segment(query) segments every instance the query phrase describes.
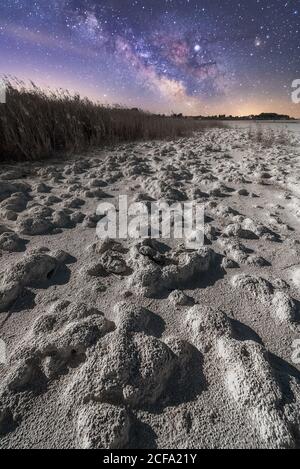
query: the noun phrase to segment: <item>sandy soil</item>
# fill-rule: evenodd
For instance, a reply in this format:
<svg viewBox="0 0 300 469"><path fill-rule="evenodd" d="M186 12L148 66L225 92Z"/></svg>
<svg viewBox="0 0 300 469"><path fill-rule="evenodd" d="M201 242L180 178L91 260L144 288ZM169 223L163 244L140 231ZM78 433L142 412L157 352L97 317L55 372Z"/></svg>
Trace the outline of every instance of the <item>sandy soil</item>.
<svg viewBox="0 0 300 469"><path fill-rule="evenodd" d="M174 142L155 142L124 145L78 158L32 164L2 166L0 170L0 249L1 253L0 336L7 345L9 363L0 366L0 448L287 448L300 446L300 366L293 362L293 341L300 338L300 133L291 133L290 144L278 144L266 149L250 138L247 128L211 129L205 134ZM114 201L119 194L128 194L133 201L196 199L205 205L206 223L206 247L189 253L179 244L151 241L102 242L96 238L96 209L99 201Z"/></svg>

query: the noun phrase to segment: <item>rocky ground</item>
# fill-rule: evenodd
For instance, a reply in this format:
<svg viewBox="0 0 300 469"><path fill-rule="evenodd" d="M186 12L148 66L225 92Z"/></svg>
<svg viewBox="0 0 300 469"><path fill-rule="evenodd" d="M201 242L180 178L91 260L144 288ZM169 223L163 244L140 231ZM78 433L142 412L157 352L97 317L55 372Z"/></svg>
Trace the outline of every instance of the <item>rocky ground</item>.
<svg viewBox="0 0 300 469"><path fill-rule="evenodd" d="M8 364L0 366L0 448L287 448L300 446L300 369L293 359L293 341L300 338L300 134L291 134L288 142L275 133L271 146L255 140L248 129L210 129L204 134L174 142L156 142L122 145L110 150L94 152L87 156L50 162L0 166L0 250L1 254L0 295L0 337L7 344ZM187 251L181 243L151 240L132 241L98 240L95 229L99 218L95 212L99 201L116 201L119 194L128 194L131 201L165 200L171 202L195 199L206 207L205 246L197 251Z"/></svg>

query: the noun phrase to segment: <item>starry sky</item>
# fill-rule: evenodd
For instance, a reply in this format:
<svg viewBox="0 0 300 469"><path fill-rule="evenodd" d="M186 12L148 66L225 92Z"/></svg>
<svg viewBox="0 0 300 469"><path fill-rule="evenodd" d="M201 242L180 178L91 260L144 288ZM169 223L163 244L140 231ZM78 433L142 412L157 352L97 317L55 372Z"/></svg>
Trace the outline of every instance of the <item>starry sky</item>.
<svg viewBox="0 0 300 469"><path fill-rule="evenodd" d="M22 79L31 80L43 87L66 88L103 103L118 104L164 113L176 112L191 115L224 114L245 115L263 112L278 112L300 117L300 105L293 104L291 99L292 81L300 77L300 0L88 0L0 0L0 75L16 76Z"/></svg>

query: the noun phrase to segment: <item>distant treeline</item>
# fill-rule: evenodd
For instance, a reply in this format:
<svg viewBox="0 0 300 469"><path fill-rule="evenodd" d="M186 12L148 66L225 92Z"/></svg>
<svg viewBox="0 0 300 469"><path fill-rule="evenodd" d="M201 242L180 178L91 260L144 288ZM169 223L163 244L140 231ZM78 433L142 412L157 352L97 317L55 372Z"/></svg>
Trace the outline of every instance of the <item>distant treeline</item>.
<svg viewBox="0 0 300 469"><path fill-rule="evenodd" d="M223 120L221 121L228 120L266 120L270 121L283 120L297 120L287 115L280 114L274 113L262 113L258 115L239 116L225 115L202 116L196 116L196 119L203 120Z"/></svg>
<svg viewBox="0 0 300 469"><path fill-rule="evenodd" d="M184 119L191 119L209 121L219 120L223 121L228 120L266 120L270 121L279 120L293 120L291 121L298 120L288 115L284 115L275 113L262 113L258 115L238 116L228 115L221 115L201 116L203 115L195 116L185 116L182 114L173 114L172 117Z"/></svg>

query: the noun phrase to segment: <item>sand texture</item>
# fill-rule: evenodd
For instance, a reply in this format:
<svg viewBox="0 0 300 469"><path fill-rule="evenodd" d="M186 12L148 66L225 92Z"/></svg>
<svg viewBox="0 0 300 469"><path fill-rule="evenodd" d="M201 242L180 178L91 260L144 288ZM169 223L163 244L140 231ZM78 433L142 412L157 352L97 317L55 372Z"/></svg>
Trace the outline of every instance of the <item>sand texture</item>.
<svg viewBox="0 0 300 469"><path fill-rule="evenodd" d="M300 339L300 134L291 133L289 144L275 139L273 146L265 146L251 138L246 128L211 129L204 133L172 142L154 142L120 145L108 150L95 151L85 156L43 162L0 166L0 337L7 345L8 363L0 366L0 448L296 448L300 447L300 365L293 361L293 342ZM104 201L112 202L126 193L131 201L163 200L169 203L194 199L205 206L205 247L192 251L187 250L180 240L99 240L96 235L97 205Z"/></svg>

